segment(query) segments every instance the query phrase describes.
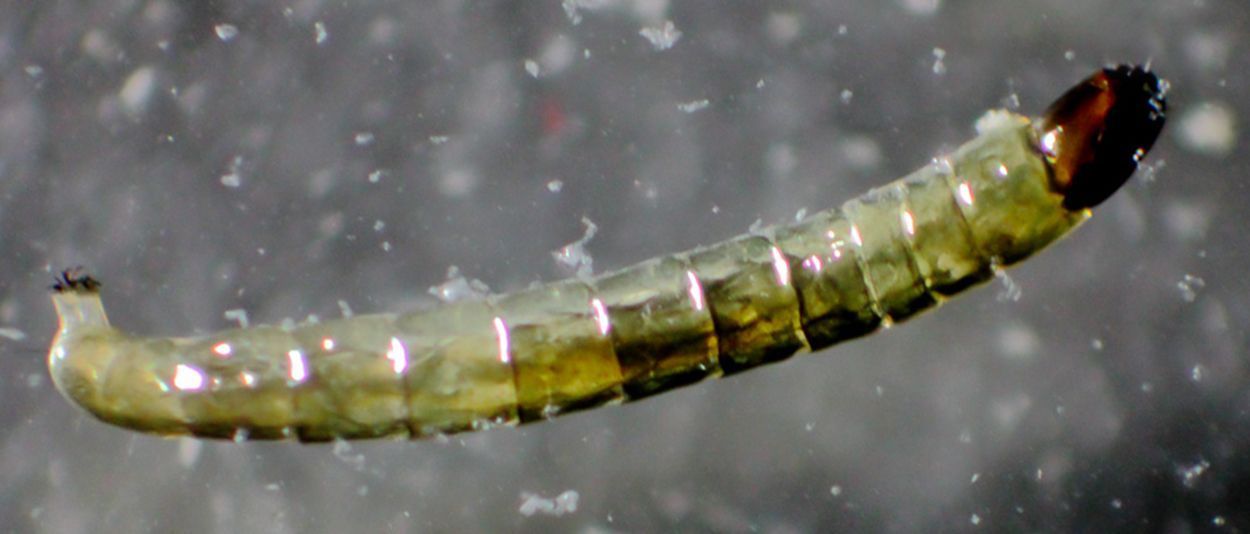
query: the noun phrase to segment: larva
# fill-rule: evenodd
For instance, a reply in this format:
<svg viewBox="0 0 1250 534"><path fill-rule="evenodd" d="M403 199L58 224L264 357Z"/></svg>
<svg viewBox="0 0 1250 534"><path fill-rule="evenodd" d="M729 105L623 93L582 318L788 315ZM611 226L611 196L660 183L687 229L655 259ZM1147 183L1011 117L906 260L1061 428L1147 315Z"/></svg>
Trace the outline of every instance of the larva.
<svg viewBox="0 0 1250 534"><path fill-rule="evenodd" d="M291 327L263 326L228 330L197 338L145 338L110 328L95 279L69 270L61 275L51 296L61 323L47 358L51 375L64 396L105 422L144 432L241 440L295 438L305 441L403 436L420 437L543 420L562 413L641 398L711 377L736 373L873 332L884 324L900 322L992 277L993 270L1025 259L1069 232L1129 178L1164 126L1166 84L1143 67L1104 68L1068 91L1036 121L1004 111L990 111L978 123L979 135L951 154L905 177L800 222L643 263L587 281L568 280L505 295L406 314L375 314Z"/></svg>

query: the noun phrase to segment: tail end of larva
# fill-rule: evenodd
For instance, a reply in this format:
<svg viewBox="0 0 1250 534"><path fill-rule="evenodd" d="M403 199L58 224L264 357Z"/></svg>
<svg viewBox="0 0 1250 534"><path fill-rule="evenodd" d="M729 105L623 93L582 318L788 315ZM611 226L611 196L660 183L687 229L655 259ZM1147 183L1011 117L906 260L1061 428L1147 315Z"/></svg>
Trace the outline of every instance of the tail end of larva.
<svg viewBox="0 0 1250 534"><path fill-rule="evenodd" d="M55 278L54 284L49 288L53 291L52 298L60 324L59 333L63 335L78 328L93 326L108 327L109 323L100 298L99 292L102 285L99 281L87 274L80 267L62 271Z"/></svg>

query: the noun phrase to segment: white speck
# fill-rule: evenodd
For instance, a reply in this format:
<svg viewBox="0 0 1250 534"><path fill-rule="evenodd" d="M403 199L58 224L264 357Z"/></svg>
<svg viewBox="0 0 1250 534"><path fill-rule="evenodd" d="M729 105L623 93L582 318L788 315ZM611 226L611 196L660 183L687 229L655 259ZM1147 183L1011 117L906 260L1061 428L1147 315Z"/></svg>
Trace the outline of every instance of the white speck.
<svg viewBox="0 0 1250 534"><path fill-rule="evenodd" d="M750 224L748 228L748 233L752 235L763 235L765 227L762 219L758 218Z"/></svg>
<svg viewBox="0 0 1250 534"><path fill-rule="evenodd" d="M1100 338L1096 338L1091 341L1091 348L1096 351L1102 351L1105 347L1103 340L1099 339Z"/></svg>
<svg viewBox="0 0 1250 534"><path fill-rule="evenodd" d="M843 36L844 36L848 34L848 29L847 25L844 24L840 24L837 29L837 34Z"/></svg>
<svg viewBox="0 0 1250 534"><path fill-rule="evenodd" d="M1000 329L998 339L1000 349L1005 356L1018 360L1024 360L1037 355L1040 351L1041 343L1039 337L1034 329L1026 325L1018 323L1012 323Z"/></svg>
<svg viewBox="0 0 1250 534"><path fill-rule="evenodd" d="M375 138L374 133L365 131L367 132L359 132L355 134L354 139L355 144L359 146L363 146L371 144Z"/></svg>
<svg viewBox="0 0 1250 534"><path fill-rule="evenodd" d="M841 495L844 489L839 485L833 485L830 490L831 496L837 497Z"/></svg>
<svg viewBox="0 0 1250 534"><path fill-rule="evenodd" d="M796 211L794 218L794 222L800 222L804 220L807 216L807 208L803 207Z"/></svg>
<svg viewBox="0 0 1250 534"><path fill-rule="evenodd" d="M219 39L224 42L228 42L234 39L238 35L239 31L235 25L226 23L214 25L214 30Z"/></svg>
<svg viewBox="0 0 1250 534"><path fill-rule="evenodd" d="M26 334L19 329L8 327L0 328L0 337L6 338L15 341L21 341L26 338Z"/></svg>
<svg viewBox="0 0 1250 534"><path fill-rule="evenodd" d="M223 317L227 320L234 321L242 328L247 328L249 325L248 316L246 310L242 309L230 309L223 312Z"/></svg>
<svg viewBox="0 0 1250 534"><path fill-rule="evenodd" d="M534 78L538 78L540 73L539 71L540 69L539 64L535 61L531 59L525 59L524 62L524 69L530 76Z"/></svg>
<svg viewBox="0 0 1250 534"><path fill-rule="evenodd" d="M26 380L26 384L29 389L37 389L42 386L44 379L45 375L41 373L33 373L28 375Z"/></svg>
<svg viewBox="0 0 1250 534"><path fill-rule="evenodd" d="M349 318L353 316L353 311L348 303L344 300L337 300L337 304L340 309L341 314L343 318Z"/></svg>
<svg viewBox="0 0 1250 534"><path fill-rule="evenodd" d="M1197 241L1204 237L1209 227L1214 214L1212 210L1205 206L1187 200L1173 200L1164 206L1162 212L1164 224L1173 236L1182 241Z"/></svg>
<svg viewBox="0 0 1250 534"><path fill-rule="evenodd" d="M328 33L325 24L321 20L314 23L315 44L322 45L328 40Z"/></svg>
<svg viewBox="0 0 1250 534"><path fill-rule="evenodd" d="M706 108L710 105L710 101L707 99L701 99L679 104L677 107L682 111L688 113L692 113Z"/></svg>
<svg viewBox="0 0 1250 534"><path fill-rule="evenodd" d="M469 280L462 275L457 266L453 265L448 268L445 276L446 282L440 285L430 287L428 292L443 302L452 302L474 298L486 297L490 292L489 287L478 279Z"/></svg>
<svg viewBox="0 0 1250 534"><path fill-rule="evenodd" d="M974 513L973 513L970 518L970 523L973 525L979 525L981 522L981 518L978 514Z"/></svg>
<svg viewBox="0 0 1250 534"><path fill-rule="evenodd" d="M765 155L765 167L768 171L769 175L775 178L786 178L792 174L798 164L798 159L793 148L790 144L781 142L771 144L768 149Z"/></svg>
<svg viewBox="0 0 1250 534"><path fill-rule="evenodd" d="M1221 102L1211 101L1190 107L1180 118L1180 130L1179 140L1185 148L1203 155L1214 157L1222 157L1231 153L1236 146L1238 137L1235 113L1231 107Z"/></svg>
<svg viewBox="0 0 1250 534"><path fill-rule="evenodd" d="M1196 300L1198 291L1205 287L1205 282L1202 278L1189 274L1185 274L1182 280L1176 284L1181 293L1183 301L1192 303Z"/></svg>
<svg viewBox="0 0 1250 534"><path fill-rule="evenodd" d="M124 110L132 115L142 113L146 108L151 96L155 92L156 82L156 70L150 66L144 66L135 70L128 76L119 92L119 97Z"/></svg>
<svg viewBox="0 0 1250 534"><path fill-rule="evenodd" d="M367 179L371 183L378 183L382 177L385 171L378 169L373 171L369 174Z"/></svg>
<svg viewBox="0 0 1250 534"><path fill-rule="evenodd" d="M1009 109L1018 109L1020 106L1020 101L1018 93L1013 91L1005 98L1004 102L1004 106Z"/></svg>
<svg viewBox="0 0 1250 534"><path fill-rule="evenodd" d="M449 141L449 136L443 135L434 135L429 137L430 142L435 145L441 145Z"/></svg>
<svg viewBox="0 0 1250 534"><path fill-rule="evenodd" d="M378 219L374 221L373 230L376 232L381 232L386 228L386 224L383 220Z"/></svg>
<svg viewBox="0 0 1250 534"><path fill-rule="evenodd" d="M882 151L878 143L871 137L860 135L848 135L842 141L839 147L842 156L847 163L854 168L864 170L874 169L880 165L883 159Z"/></svg>
<svg viewBox="0 0 1250 534"><path fill-rule="evenodd" d="M840 94L840 101L845 105L850 103L853 97L853 92L849 89L843 89Z"/></svg>
<svg viewBox="0 0 1250 534"><path fill-rule="evenodd" d="M1223 516L1218 515L1212 518L1212 523L1217 526L1223 526L1227 523Z"/></svg>
<svg viewBox="0 0 1250 534"><path fill-rule="evenodd" d="M682 35L671 20L666 20L661 27L646 27L639 31L640 35L647 39L655 50L660 51L666 50L672 48Z"/></svg>
<svg viewBox="0 0 1250 534"><path fill-rule="evenodd" d="M972 436L971 431L967 429L963 429L959 434L958 439L961 443L968 444L972 442Z"/></svg>
<svg viewBox="0 0 1250 534"><path fill-rule="evenodd" d="M876 395L879 397L883 397L884 393L884 389L882 386L878 385L875 388Z"/></svg>
<svg viewBox="0 0 1250 534"><path fill-rule="evenodd" d="M335 439L332 449L332 454L339 460L353 467L358 472L363 471L365 466L365 458L363 454L359 453L354 453L352 444L342 439Z"/></svg>
<svg viewBox="0 0 1250 534"><path fill-rule="evenodd" d="M28 76L33 77L38 77L43 74L44 70L40 65L32 64L24 67L24 71Z"/></svg>
<svg viewBox="0 0 1250 534"><path fill-rule="evenodd" d="M807 422L809 423L805 423L804 427L805 431L809 432L813 431L815 427L815 423Z"/></svg>
<svg viewBox="0 0 1250 534"><path fill-rule="evenodd" d="M1071 50L1066 50L1068 51L1065 51L1063 56L1065 60L1069 61L1073 61L1075 59L1076 55L1075 51Z"/></svg>
<svg viewBox="0 0 1250 534"><path fill-rule="evenodd" d="M562 34L557 34L544 45L539 55L538 60L543 72L549 76L562 72L572 65L576 56L576 44L569 36Z"/></svg>
<svg viewBox="0 0 1250 534"><path fill-rule="evenodd" d="M369 490L369 485L362 485L357 488L357 492L358 496L363 497L367 497Z"/></svg>
<svg viewBox="0 0 1250 534"><path fill-rule="evenodd" d="M562 7L571 24L576 25L582 21L582 17L578 10L579 4L579 0L562 0Z"/></svg>
<svg viewBox="0 0 1250 534"><path fill-rule="evenodd" d="M227 187L234 188L240 187L242 182L240 171L243 161L242 156L235 155L228 167L227 173L220 177L220 183Z"/></svg>
<svg viewBox="0 0 1250 534"><path fill-rule="evenodd" d="M597 226L588 218L584 217L580 220L586 228L581 238L553 252L552 255L558 264L566 269L575 270L576 275L580 278L589 278L593 273L593 259L585 249L585 245L597 234Z"/></svg>
<svg viewBox="0 0 1250 534"><path fill-rule="evenodd" d="M921 16L927 16L935 14L940 7L940 0L900 0L900 4L905 10L911 14Z"/></svg>
<svg viewBox="0 0 1250 534"><path fill-rule="evenodd" d="M264 488L267 491L273 492L275 491L279 491L281 488L280 484L276 483L271 483L266 485Z"/></svg>
<svg viewBox="0 0 1250 534"><path fill-rule="evenodd" d="M389 252L393 249L392 244L388 241L383 241L380 246L384 252Z"/></svg>
<svg viewBox="0 0 1250 534"><path fill-rule="evenodd" d="M1142 382L1139 387L1142 392L1148 394L1153 392L1153 384L1149 382Z"/></svg>
<svg viewBox="0 0 1250 534"><path fill-rule="evenodd" d="M711 212L714 214L719 214L721 208L717 205L713 205L711 208Z"/></svg>
<svg viewBox="0 0 1250 534"><path fill-rule="evenodd" d="M1198 478L1210 467L1210 463L1206 460L1202 460L1191 466L1177 466L1177 473L1181 478L1183 483L1187 488L1191 488L1195 487Z"/></svg>
<svg viewBox="0 0 1250 534"><path fill-rule="evenodd" d="M563 181L556 179L547 182L546 187L549 191L553 193L557 193L561 191L564 185Z"/></svg>
<svg viewBox="0 0 1250 534"><path fill-rule="evenodd" d="M1117 498L1113 499L1112 499L1110 503L1112 508L1113 508L1118 510L1122 508L1123 504L1121 500Z"/></svg>
<svg viewBox="0 0 1250 534"><path fill-rule="evenodd" d="M1006 271L1000 268L995 270L995 276L1000 282L1002 288L996 296L998 302L1018 302L1022 296L1022 289L1014 281Z"/></svg>
<svg viewBox="0 0 1250 534"><path fill-rule="evenodd" d="M1191 372L1191 379L1195 382L1201 382L1204 377L1204 367L1200 364L1192 367Z"/></svg>
<svg viewBox="0 0 1250 534"><path fill-rule="evenodd" d="M757 82L755 86L757 89L761 89L765 87L766 84L764 79L762 78L757 81Z"/></svg>
<svg viewBox="0 0 1250 534"><path fill-rule="evenodd" d="M971 484L975 484L979 479L980 475L979 473L975 473L971 476L970 483Z"/></svg>
<svg viewBox="0 0 1250 534"><path fill-rule="evenodd" d="M559 517L563 515L576 512L578 507L579 495L576 490L568 490L551 499L545 498L537 494L526 492L521 493L522 502L518 509L521 514L527 517L539 514Z"/></svg>
<svg viewBox="0 0 1250 534"><path fill-rule="evenodd" d="M946 73L946 68L943 60L944 60L946 53L944 49L935 47L932 52L935 59L932 69L935 75L942 75Z"/></svg>
<svg viewBox="0 0 1250 534"><path fill-rule="evenodd" d="M465 167L456 167L449 170L439 176L437 184L439 192L446 197L455 198L464 197L476 190L480 183L481 178L473 169Z"/></svg>

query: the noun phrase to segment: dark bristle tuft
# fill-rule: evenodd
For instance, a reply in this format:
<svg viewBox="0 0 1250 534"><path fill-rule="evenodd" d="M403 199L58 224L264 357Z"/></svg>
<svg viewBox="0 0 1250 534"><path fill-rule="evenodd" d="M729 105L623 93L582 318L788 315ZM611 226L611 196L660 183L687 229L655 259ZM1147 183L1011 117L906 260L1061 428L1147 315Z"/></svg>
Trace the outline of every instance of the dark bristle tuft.
<svg viewBox="0 0 1250 534"><path fill-rule="evenodd" d="M61 271L54 279L54 284L49 288L59 293L70 292L77 292L94 293L98 292L102 284L97 280L85 273L83 268L80 266Z"/></svg>

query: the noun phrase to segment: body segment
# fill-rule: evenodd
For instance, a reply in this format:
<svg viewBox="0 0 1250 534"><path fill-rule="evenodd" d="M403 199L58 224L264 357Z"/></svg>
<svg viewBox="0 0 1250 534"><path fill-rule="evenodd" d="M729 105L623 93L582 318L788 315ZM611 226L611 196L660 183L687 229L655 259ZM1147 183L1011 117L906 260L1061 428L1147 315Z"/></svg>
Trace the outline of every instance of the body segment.
<svg viewBox="0 0 1250 534"><path fill-rule="evenodd" d="M1047 246L1089 217L1090 199L1104 199L1108 181L1119 184L1128 176L1103 176L1125 169L1098 158L1141 158L1162 125L1164 84L1138 67L1100 71L1060 99L1045 119L1034 121L1006 112L991 112L978 123L979 135L949 155L903 178L799 222L644 263L592 279L557 282L514 293L402 315L380 314L295 326L234 329L199 338L141 338L109 327L94 280L67 271L52 296L62 323L49 355L49 368L60 391L103 421L150 433L232 439L297 439L308 441L394 436L421 437L543 420L566 412L646 397L710 377L739 372L870 333L884 324L902 321L990 278L995 268L1014 264ZM1103 118L1095 121L1077 112L1084 109Z"/></svg>

